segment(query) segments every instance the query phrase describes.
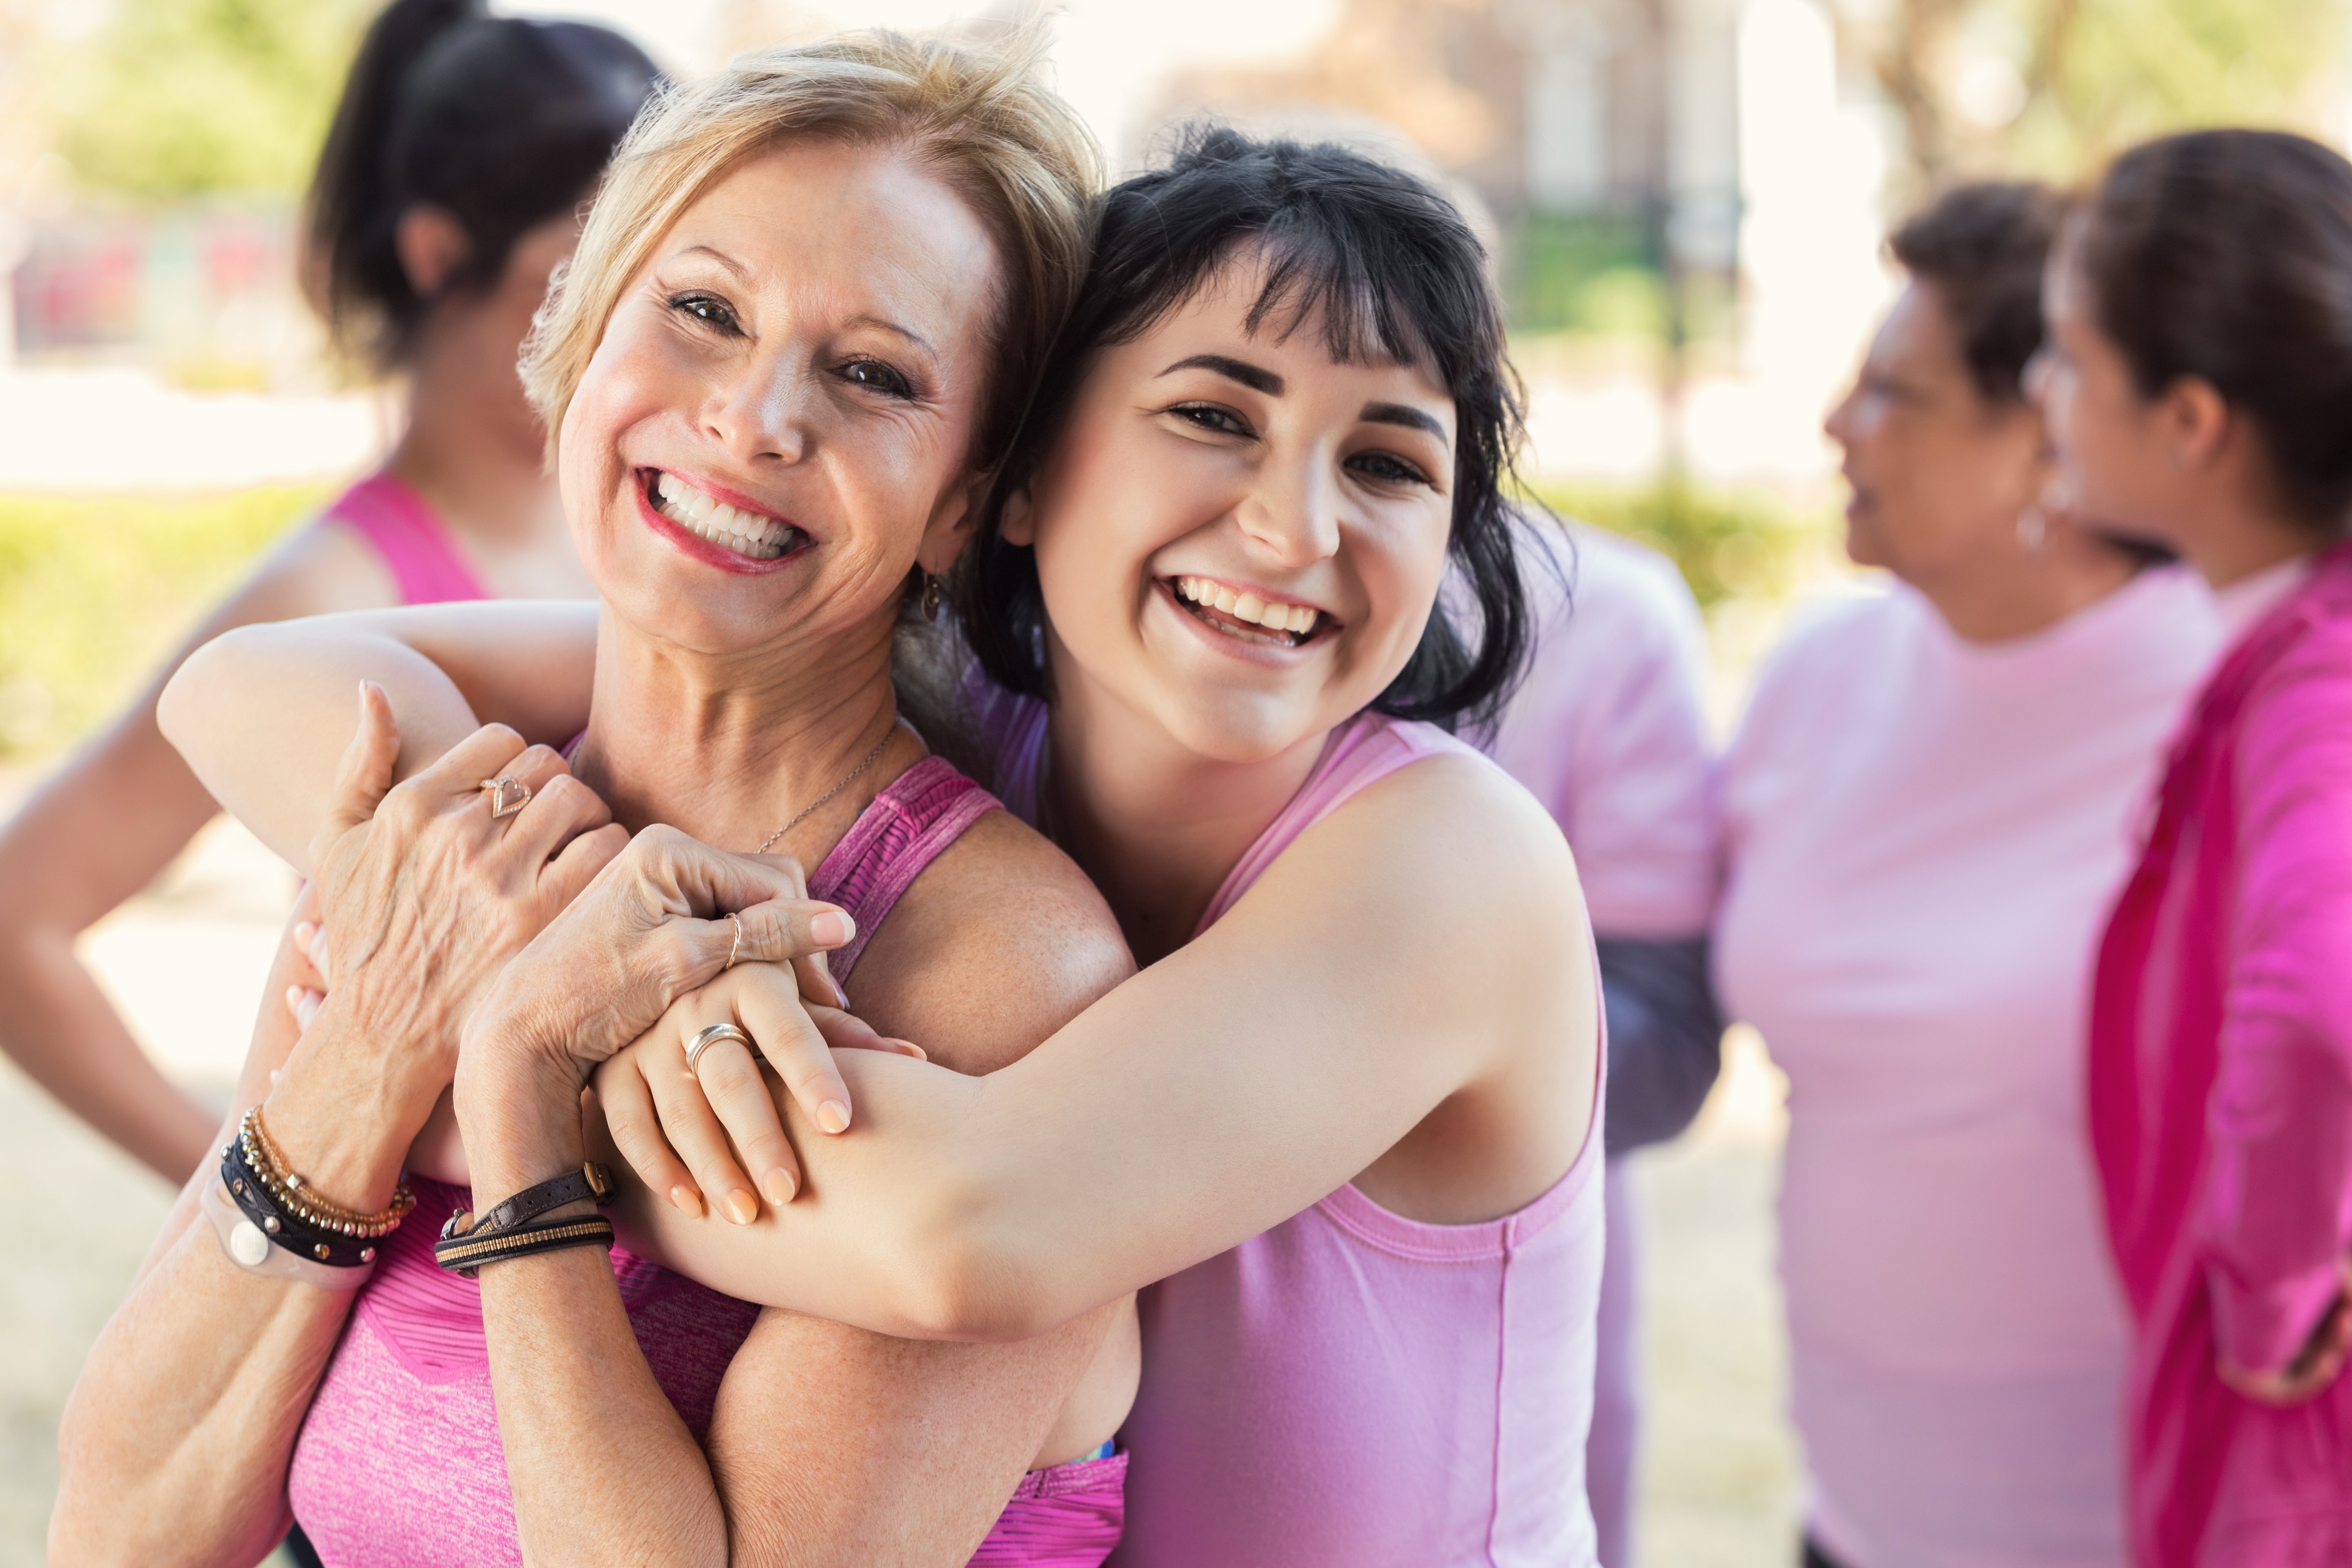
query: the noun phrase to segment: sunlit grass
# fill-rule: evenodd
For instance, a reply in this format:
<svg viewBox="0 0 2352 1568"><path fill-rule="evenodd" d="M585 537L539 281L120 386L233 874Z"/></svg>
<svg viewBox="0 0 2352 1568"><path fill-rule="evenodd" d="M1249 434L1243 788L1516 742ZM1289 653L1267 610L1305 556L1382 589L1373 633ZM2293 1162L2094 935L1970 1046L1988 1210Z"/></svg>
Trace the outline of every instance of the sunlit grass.
<svg viewBox="0 0 2352 1568"><path fill-rule="evenodd" d="M28 762L53 752L88 732L134 690L148 669L184 635L204 609L231 586L267 543L327 499L325 487L303 484L197 496L136 495L0 496L0 759Z"/></svg>

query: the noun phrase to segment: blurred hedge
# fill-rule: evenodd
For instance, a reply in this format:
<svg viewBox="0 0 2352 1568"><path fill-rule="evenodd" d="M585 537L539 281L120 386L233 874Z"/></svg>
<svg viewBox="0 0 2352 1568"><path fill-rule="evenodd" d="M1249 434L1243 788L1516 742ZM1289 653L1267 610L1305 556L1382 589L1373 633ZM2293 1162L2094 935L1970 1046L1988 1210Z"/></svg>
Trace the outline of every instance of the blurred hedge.
<svg viewBox="0 0 2352 1568"><path fill-rule="evenodd" d="M1576 518L1652 546L1675 561L1704 610L1732 598L1778 596L1793 589L1802 554L1822 538L1819 521L1804 516L1766 491L1702 486L1676 477L1640 484L1547 483L1533 487L1535 497L1564 517Z"/></svg>
<svg viewBox="0 0 2352 1568"><path fill-rule="evenodd" d="M53 752L87 733L132 692L150 668L184 635L202 611L236 582L259 550L326 498L321 486L279 486L213 496L0 496L0 757L21 761Z"/></svg>

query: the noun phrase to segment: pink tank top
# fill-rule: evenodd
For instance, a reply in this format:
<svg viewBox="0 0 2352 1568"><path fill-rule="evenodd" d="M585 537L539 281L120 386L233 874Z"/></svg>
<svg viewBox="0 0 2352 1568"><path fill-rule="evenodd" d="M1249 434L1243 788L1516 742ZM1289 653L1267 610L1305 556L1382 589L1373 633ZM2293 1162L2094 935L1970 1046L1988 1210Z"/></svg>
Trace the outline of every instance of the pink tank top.
<svg viewBox="0 0 2352 1568"><path fill-rule="evenodd" d="M463 557L446 525L415 491L388 471L379 471L357 481L325 510L324 517L351 527L368 541L394 575L404 604L410 605L477 600L496 597Z"/></svg>
<svg viewBox="0 0 2352 1568"><path fill-rule="evenodd" d="M478 1283L439 1270L431 1246L447 1215L468 1201L463 1189L418 1179L418 1208L386 1244L377 1270L362 1292L298 1438L288 1489L295 1516L328 1568L520 1568L519 1543L490 1382ZM809 880L812 893L847 908L860 931L857 944L836 956L832 972L845 980L871 934L925 867L998 802L940 757L922 760L882 790ZM617 1247L611 1260L631 1325L657 1382L698 1439L706 1436L719 1384L760 1309L710 1290ZM1125 1454L1031 1472L971 1563L990 1568L1096 1568L1119 1537Z"/></svg>
<svg viewBox="0 0 2352 1568"><path fill-rule="evenodd" d="M1603 1238L1601 1124L1597 1113L1584 1147L1556 1185L1514 1215L1485 1224L1441 1226L1399 1217L1349 1185L1267 1232L1141 1292L1143 1363L1140 1391L1120 1443L1131 1455L1125 1540L1111 1560L1119 1568L1578 1568L1596 1561L1583 1476ZM1479 754L1434 727L1365 714L1334 732L1305 785L1233 869L1202 919L1201 931L1223 917L1293 841L1369 784L1426 756ZM1041 703L992 690L971 692L983 732L998 744L998 786L1008 807L1032 819L1047 713Z"/></svg>

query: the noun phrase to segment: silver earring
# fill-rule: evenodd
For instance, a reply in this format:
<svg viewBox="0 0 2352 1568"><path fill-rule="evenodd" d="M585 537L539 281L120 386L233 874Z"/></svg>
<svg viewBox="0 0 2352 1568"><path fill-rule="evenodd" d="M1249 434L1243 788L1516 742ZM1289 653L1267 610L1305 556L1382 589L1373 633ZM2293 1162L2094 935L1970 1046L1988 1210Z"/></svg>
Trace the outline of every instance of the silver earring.
<svg viewBox="0 0 2352 1568"><path fill-rule="evenodd" d="M2047 538L2047 518L2040 504L2027 506L2018 515L2016 521L2016 536L2020 547L2029 553L2037 552L2043 548Z"/></svg>
<svg viewBox="0 0 2352 1568"><path fill-rule="evenodd" d="M934 623L938 620L943 595L943 575L925 573L923 576L921 597L922 612L927 622Z"/></svg>

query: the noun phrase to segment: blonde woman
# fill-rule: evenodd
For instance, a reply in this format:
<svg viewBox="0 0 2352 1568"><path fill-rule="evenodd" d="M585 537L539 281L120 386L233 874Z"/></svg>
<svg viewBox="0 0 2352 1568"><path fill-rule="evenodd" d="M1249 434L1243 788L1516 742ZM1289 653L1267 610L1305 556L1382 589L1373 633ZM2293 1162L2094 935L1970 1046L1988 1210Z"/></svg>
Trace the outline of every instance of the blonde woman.
<svg viewBox="0 0 2352 1568"><path fill-rule="evenodd" d="M1127 1299L1020 1344L921 1345L723 1297L622 1250L589 1269L495 1262L476 1281L436 1268L433 1234L457 1212L523 1188L478 1139L472 1171L419 1135L457 1069L458 1025L535 931L562 918L653 1007L732 963L833 948L848 1003L891 1034L939 1037L944 1065L980 1073L1017 1058L1129 970L1111 916L1071 863L939 759L898 719L890 669L895 628L962 549L978 479L1004 449L1081 271L1094 158L1074 118L1005 58L874 34L751 58L650 114L623 148L530 369L580 555L604 595L585 730L568 757L403 694L400 734L375 690L323 835L231 801L320 887L333 986L295 1049L267 1029L240 1085L238 1137L184 1194L129 1302L98 1344L68 1414L52 1552L72 1563L251 1563L298 1517L326 1563L728 1562L1023 1562L1042 1531L1070 1563L1097 1563L1117 1539L1124 1459L1102 1452L1134 1394L1138 1349ZM187 715L238 687L236 645L196 662L165 701L165 725L216 784ZM820 1126L845 1127L848 1095L813 1034L792 1075ZM361 1215L382 1237L310 1236L296 1192ZM740 1037L698 1054L713 1084L753 1070ZM291 743L270 765L329 798L317 759ZM810 902L783 862L701 848L791 855L831 903ZM386 793L403 742L440 758ZM711 1187L710 1208L748 1219L753 1193ZM585 670L550 681L551 700L576 701ZM662 914L700 918L632 946Z"/></svg>

